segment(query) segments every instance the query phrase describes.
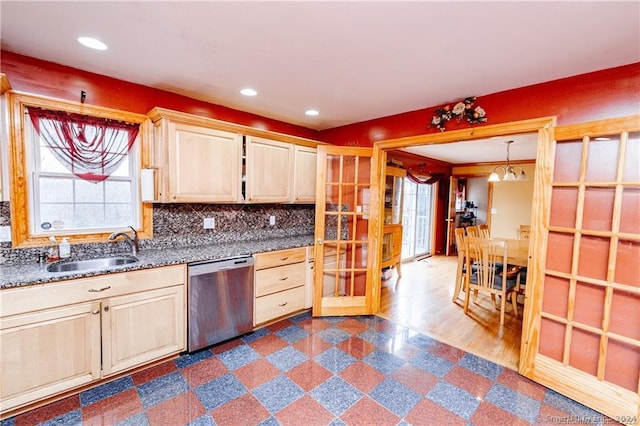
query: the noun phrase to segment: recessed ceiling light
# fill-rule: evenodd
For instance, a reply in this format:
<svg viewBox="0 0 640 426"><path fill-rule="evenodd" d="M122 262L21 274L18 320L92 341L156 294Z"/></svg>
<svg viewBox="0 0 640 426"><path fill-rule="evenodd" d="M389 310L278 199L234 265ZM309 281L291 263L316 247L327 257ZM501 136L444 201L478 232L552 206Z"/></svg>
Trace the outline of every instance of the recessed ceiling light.
<svg viewBox="0 0 640 426"><path fill-rule="evenodd" d="M309 116L318 116L319 114L318 110L310 109L306 111L305 110L305 114Z"/></svg>
<svg viewBox="0 0 640 426"><path fill-rule="evenodd" d="M240 92L242 95L252 97L257 95L258 93L255 89L249 88L245 88L240 91Z"/></svg>
<svg viewBox="0 0 640 426"><path fill-rule="evenodd" d="M101 41L94 38L88 37L78 37L78 42L87 47L97 50L107 50L108 46L104 43Z"/></svg>

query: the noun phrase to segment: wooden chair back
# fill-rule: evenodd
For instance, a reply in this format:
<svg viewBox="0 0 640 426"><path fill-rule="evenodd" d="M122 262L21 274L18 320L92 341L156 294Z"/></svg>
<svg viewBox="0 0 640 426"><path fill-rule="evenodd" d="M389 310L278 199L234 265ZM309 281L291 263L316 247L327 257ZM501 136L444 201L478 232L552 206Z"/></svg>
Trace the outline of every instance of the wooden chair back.
<svg viewBox="0 0 640 426"><path fill-rule="evenodd" d="M467 236L475 237L479 237L479 227L475 225L471 226L469 226L466 228Z"/></svg>
<svg viewBox="0 0 640 426"><path fill-rule="evenodd" d="M530 225L521 225L519 226L518 235L518 239L524 240L522 239L524 239L528 240L530 235Z"/></svg>
<svg viewBox="0 0 640 426"><path fill-rule="evenodd" d="M500 294L500 325L504 324L507 294L511 294L511 300L515 315L517 316L516 283L516 276L508 277L507 254L507 241L467 236L466 240L466 287L465 312L467 313L471 289L482 293L490 294L495 304L495 296Z"/></svg>
<svg viewBox="0 0 640 426"><path fill-rule="evenodd" d="M490 238L490 234L488 225L486 224L480 224L479 226L478 224L479 236L482 238Z"/></svg>

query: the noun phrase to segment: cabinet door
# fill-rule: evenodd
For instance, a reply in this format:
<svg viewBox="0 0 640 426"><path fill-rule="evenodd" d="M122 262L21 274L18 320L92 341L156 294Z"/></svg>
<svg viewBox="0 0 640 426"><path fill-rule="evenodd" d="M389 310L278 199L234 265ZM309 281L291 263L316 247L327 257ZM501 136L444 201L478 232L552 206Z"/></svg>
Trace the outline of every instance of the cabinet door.
<svg viewBox="0 0 640 426"><path fill-rule="evenodd" d="M309 147L295 145L294 175L294 192L293 203L315 203L317 166L317 149Z"/></svg>
<svg viewBox="0 0 640 426"><path fill-rule="evenodd" d="M185 349L185 332L186 328L184 286L177 286L122 296L104 300L102 310L102 321L103 367L104 375L108 375L169 355L177 353Z"/></svg>
<svg viewBox="0 0 640 426"><path fill-rule="evenodd" d="M168 154L169 194L163 194L163 200L171 202L238 202L240 198L242 145L241 138L238 134L172 122L168 126L168 137L169 145Z"/></svg>
<svg viewBox="0 0 640 426"><path fill-rule="evenodd" d="M294 150L292 144L254 137L246 136L247 161L246 180L246 201L252 203L288 202L292 199L293 161Z"/></svg>
<svg viewBox="0 0 640 426"><path fill-rule="evenodd" d="M100 378L100 304L95 302L75 305L7 317L0 320L0 356L1 374L0 399L3 412L26 404L85 384Z"/></svg>

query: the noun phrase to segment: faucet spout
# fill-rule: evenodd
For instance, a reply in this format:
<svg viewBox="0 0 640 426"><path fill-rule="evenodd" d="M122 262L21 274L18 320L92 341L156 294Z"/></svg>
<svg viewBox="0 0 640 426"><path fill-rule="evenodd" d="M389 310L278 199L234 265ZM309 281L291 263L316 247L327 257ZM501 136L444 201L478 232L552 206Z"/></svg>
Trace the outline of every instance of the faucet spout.
<svg viewBox="0 0 640 426"><path fill-rule="evenodd" d="M132 255L137 255L139 249L137 233L133 227L129 226L132 232L133 237L129 236L126 232L115 232L108 236L109 240L114 240L119 237L123 237L124 240L129 244L131 251Z"/></svg>

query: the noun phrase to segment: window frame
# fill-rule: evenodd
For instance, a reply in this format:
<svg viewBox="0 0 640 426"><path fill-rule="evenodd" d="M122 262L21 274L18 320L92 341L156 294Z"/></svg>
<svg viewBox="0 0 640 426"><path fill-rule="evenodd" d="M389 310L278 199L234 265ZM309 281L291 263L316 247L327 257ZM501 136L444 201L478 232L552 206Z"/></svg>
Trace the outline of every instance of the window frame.
<svg viewBox="0 0 640 426"><path fill-rule="evenodd" d="M26 145L32 142L27 133L25 120L29 119L25 112L28 107L37 107L105 118L139 124L141 129L138 135L139 153L134 160L134 167L138 166L138 173L143 165L149 164L150 153L149 153L151 125L150 120L146 115L79 103L16 92L8 91L8 103L10 122L9 153L10 189L10 204L12 239L12 248L20 248L46 246L51 235L69 238L72 243L89 243L106 242L113 231L123 229L122 227L114 228L92 229L85 232L78 230L66 230L44 233L38 229L33 229L30 200L30 191L33 175L28 156L30 151ZM153 234L152 213L152 203L142 203L140 196L140 187L139 182L137 186L138 222L137 230L139 239L152 238Z"/></svg>

